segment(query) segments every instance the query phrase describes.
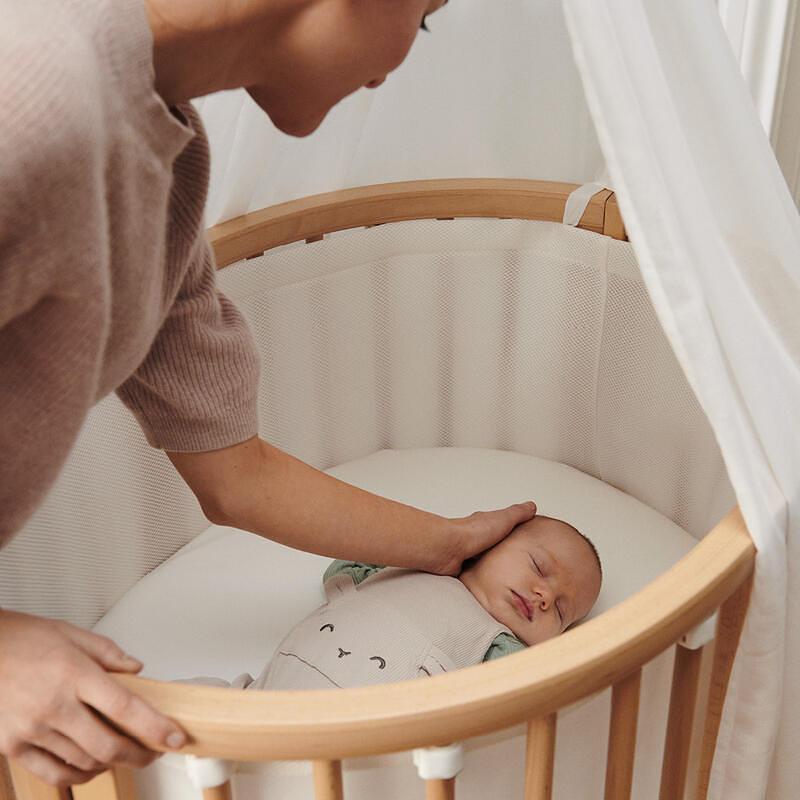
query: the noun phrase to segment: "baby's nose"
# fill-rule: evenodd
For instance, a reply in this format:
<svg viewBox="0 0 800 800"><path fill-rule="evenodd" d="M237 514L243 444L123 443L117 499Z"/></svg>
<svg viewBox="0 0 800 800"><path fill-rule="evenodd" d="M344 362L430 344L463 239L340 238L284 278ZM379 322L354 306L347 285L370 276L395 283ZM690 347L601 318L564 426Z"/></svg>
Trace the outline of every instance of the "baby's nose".
<svg viewBox="0 0 800 800"><path fill-rule="evenodd" d="M338 648L338 658L341 658L347 655L351 655L351 651L346 651L341 648Z"/></svg>

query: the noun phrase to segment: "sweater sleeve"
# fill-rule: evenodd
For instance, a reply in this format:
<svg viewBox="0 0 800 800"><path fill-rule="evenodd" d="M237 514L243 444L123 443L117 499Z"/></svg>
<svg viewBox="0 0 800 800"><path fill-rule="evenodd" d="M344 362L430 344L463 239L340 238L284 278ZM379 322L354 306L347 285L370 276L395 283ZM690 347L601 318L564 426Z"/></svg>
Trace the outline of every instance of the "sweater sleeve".
<svg viewBox="0 0 800 800"><path fill-rule="evenodd" d="M167 241L168 264L184 272L167 314L145 359L133 375L117 389L118 396L134 414L152 446L166 450L196 452L218 449L244 441L257 434L257 408L256 403L259 360L254 340L244 319L235 307L217 288L215 260L204 231L203 212L208 183L208 144L198 114L187 104L177 110L198 133L174 164L174 185L170 201Z"/></svg>
<svg viewBox="0 0 800 800"><path fill-rule="evenodd" d="M235 307L215 286L213 257L208 244L204 240L198 243L197 250L183 284L144 361L130 378L118 388L117 394L134 414L152 446L167 450L190 452L214 450L244 441L257 434L256 388L258 377L258 358L255 345L247 325Z"/></svg>

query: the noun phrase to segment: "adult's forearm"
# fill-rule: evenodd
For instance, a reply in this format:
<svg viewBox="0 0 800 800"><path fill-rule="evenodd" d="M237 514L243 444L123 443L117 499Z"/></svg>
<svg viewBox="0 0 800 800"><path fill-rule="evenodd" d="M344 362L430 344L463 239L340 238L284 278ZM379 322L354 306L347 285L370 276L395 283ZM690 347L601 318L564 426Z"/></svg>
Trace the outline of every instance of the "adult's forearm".
<svg viewBox="0 0 800 800"><path fill-rule="evenodd" d="M211 453L188 454L170 453L171 459L198 497L211 521L253 532L295 548L333 557L441 572L455 572L470 548L469 525L464 521L452 520L371 494L323 473L255 437L240 445Z"/></svg>

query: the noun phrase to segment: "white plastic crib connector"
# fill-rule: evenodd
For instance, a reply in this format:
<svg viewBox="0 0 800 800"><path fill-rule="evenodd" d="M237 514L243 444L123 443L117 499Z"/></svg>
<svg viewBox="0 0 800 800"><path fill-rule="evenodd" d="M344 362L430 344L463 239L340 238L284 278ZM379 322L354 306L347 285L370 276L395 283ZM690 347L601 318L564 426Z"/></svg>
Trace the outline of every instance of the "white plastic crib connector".
<svg viewBox="0 0 800 800"><path fill-rule="evenodd" d="M219 786L227 782L233 773L230 762L224 760L209 758L204 758L188 755L186 759L186 771L195 788L202 790Z"/></svg>
<svg viewBox="0 0 800 800"><path fill-rule="evenodd" d="M454 744L444 747L421 748L413 750L413 761L416 767L420 778L424 780L444 780L456 777L464 767L463 745L459 744Z"/></svg>
<svg viewBox="0 0 800 800"><path fill-rule="evenodd" d="M717 618L717 612L713 615L689 631L679 640L679 644L686 649L695 650L704 646L710 642L715 638Z"/></svg>

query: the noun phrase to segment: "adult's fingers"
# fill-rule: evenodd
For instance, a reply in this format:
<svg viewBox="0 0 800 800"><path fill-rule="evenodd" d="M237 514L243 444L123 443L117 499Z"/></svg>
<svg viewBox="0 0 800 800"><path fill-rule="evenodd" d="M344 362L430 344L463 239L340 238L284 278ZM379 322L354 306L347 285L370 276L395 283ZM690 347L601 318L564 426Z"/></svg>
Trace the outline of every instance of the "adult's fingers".
<svg viewBox="0 0 800 800"><path fill-rule="evenodd" d="M159 755L131 738L121 735L84 705L78 705L71 713L69 717L58 722L56 727L100 765L121 764L135 768L147 766ZM73 761L76 766L86 767Z"/></svg>
<svg viewBox="0 0 800 800"><path fill-rule="evenodd" d="M81 747L69 738L52 729L32 740L32 744L42 750L46 751L55 756L69 766L72 766L82 771L92 771L104 769L106 766L90 755Z"/></svg>
<svg viewBox="0 0 800 800"><path fill-rule="evenodd" d="M528 501L522 503L514 504L502 510L507 515L508 519L509 530L515 526L531 519L537 514L537 507L535 501Z"/></svg>
<svg viewBox="0 0 800 800"><path fill-rule="evenodd" d="M81 678L76 688L79 699L106 718L116 726L145 744L157 744L168 749L178 749L186 743L186 735L176 723L156 711L143 700L122 686L101 670L87 670Z"/></svg>
<svg viewBox="0 0 800 800"><path fill-rule="evenodd" d="M137 672L144 666L139 660L127 654L111 639L76 626L61 623L61 632L95 661L107 669L112 671Z"/></svg>
<svg viewBox="0 0 800 800"><path fill-rule="evenodd" d="M44 782L50 785L57 786L62 788L87 782L104 770L94 770L86 771L69 765L46 752L35 747L30 747L15 756L15 760L23 767Z"/></svg>
<svg viewBox="0 0 800 800"><path fill-rule="evenodd" d="M492 511L480 511L463 518L455 519L459 533L456 540L460 545L460 550L445 564L439 573L447 575L456 575L461 571L463 561L476 556L490 548L505 538L516 526L533 518L537 512L537 506L532 500Z"/></svg>

